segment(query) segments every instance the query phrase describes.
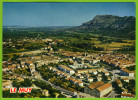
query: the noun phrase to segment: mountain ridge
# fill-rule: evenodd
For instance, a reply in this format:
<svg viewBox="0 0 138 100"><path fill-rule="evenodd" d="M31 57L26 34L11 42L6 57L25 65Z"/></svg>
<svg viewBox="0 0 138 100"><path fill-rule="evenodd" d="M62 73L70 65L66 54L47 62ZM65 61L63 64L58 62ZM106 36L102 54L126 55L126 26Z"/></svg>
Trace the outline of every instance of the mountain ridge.
<svg viewBox="0 0 138 100"><path fill-rule="evenodd" d="M121 17L113 15L96 15L93 19L89 21L82 24L82 25L75 28L75 31L86 32L91 32L97 34L105 35L110 36L114 36L127 38L128 36L131 39L135 39L135 17L131 16L127 16Z"/></svg>

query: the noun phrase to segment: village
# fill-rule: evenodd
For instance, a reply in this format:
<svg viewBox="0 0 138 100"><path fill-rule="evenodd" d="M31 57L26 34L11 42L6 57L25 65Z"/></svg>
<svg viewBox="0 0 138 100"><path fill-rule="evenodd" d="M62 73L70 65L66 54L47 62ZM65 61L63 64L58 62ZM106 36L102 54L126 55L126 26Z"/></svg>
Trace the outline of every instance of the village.
<svg viewBox="0 0 138 100"><path fill-rule="evenodd" d="M60 94L61 94L68 98L73 98L71 97L78 98L113 98L117 97L126 98L131 98L135 97L135 87L133 83L135 83L135 70L136 69L132 70L133 66L135 66L135 55L116 53L118 54L108 53L98 53L78 52L66 51L62 49L56 51L52 48L51 44L57 44L56 42L51 39L47 38L48 39L43 39L42 41L47 43L47 47L40 48L39 50L20 52L18 57L15 56L15 59L10 59L7 61L3 61L3 70L2 68L3 76L3 91L9 90L13 85L13 81L20 82L24 82L26 78L32 81L41 81L45 83L50 85L57 90L61 91L61 93L59 93L55 92L55 97L58 98ZM37 86L36 84L32 84L32 88L41 90L42 95L48 97L52 94L49 93L50 90L46 89L42 89L41 86ZM12 42L4 42L3 45L9 45L7 46L17 47L14 45L12 45ZM26 41L30 41L32 42L36 40L31 39L33 40L23 40ZM58 81L62 81L60 80L65 80L59 84L58 85Z"/></svg>

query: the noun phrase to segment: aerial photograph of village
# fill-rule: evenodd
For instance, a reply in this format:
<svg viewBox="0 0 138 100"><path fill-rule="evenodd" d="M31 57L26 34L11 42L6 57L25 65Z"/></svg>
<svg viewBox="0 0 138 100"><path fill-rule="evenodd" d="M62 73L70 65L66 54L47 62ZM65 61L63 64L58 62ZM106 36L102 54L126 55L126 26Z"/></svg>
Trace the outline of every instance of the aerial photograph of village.
<svg viewBox="0 0 138 100"><path fill-rule="evenodd" d="M135 98L135 76L136 74L135 65L136 67L135 58L135 3L91 3L93 2L85 3L52 3L48 2L38 3L12 3L3 3L3 40L2 47L3 45L2 68L2 94L3 98Z"/></svg>

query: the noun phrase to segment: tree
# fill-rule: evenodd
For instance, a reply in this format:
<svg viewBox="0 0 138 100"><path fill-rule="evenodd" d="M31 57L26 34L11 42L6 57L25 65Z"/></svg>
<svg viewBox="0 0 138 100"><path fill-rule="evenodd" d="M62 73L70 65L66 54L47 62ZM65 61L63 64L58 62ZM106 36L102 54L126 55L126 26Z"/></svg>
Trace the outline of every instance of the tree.
<svg viewBox="0 0 138 100"><path fill-rule="evenodd" d="M37 67L38 62L34 62L35 68Z"/></svg>
<svg viewBox="0 0 138 100"><path fill-rule="evenodd" d="M61 94L57 97L60 98L66 98L66 96Z"/></svg>
<svg viewBox="0 0 138 100"><path fill-rule="evenodd" d="M14 80L12 83L13 87L16 87L18 90L21 86L22 88L22 86L19 81L18 83L17 80Z"/></svg>
<svg viewBox="0 0 138 100"><path fill-rule="evenodd" d="M14 54L12 58L11 57L11 61L16 61L18 57L19 58L21 56Z"/></svg>
<svg viewBox="0 0 138 100"><path fill-rule="evenodd" d="M32 85L32 80L31 80L27 78L25 79L24 80L21 84L22 86L27 87L31 87Z"/></svg>

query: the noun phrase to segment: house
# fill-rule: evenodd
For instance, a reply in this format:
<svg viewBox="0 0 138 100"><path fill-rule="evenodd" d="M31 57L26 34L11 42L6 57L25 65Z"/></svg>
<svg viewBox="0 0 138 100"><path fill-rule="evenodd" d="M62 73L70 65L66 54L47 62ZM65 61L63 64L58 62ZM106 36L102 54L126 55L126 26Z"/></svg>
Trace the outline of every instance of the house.
<svg viewBox="0 0 138 100"><path fill-rule="evenodd" d="M8 76L8 79L16 79L18 77L14 76Z"/></svg>
<svg viewBox="0 0 138 100"><path fill-rule="evenodd" d="M2 72L5 72L10 70L7 68L2 68Z"/></svg>
<svg viewBox="0 0 138 100"><path fill-rule="evenodd" d="M83 86L83 82L79 81L77 81L76 84L78 86Z"/></svg>
<svg viewBox="0 0 138 100"><path fill-rule="evenodd" d="M105 76L109 76L109 72L104 72Z"/></svg>
<svg viewBox="0 0 138 100"><path fill-rule="evenodd" d="M126 69L122 69L120 70L121 72L122 77L123 76L127 76L134 77L134 72L130 71Z"/></svg>
<svg viewBox="0 0 138 100"><path fill-rule="evenodd" d="M66 80L68 80L72 83L78 86L83 86L83 82L79 80L77 80L75 79L70 77Z"/></svg>
<svg viewBox="0 0 138 100"><path fill-rule="evenodd" d="M9 70L13 70L16 69L16 65L14 63L13 65L9 65L8 68Z"/></svg>
<svg viewBox="0 0 138 100"><path fill-rule="evenodd" d="M12 86L12 81L10 80L3 80L2 83L2 90L7 90L11 88Z"/></svg>
<svg viewBox="0 0 138 100"><path fill-rule="evenodd" d="M121 98L134 98L135 96L133 94L125 92L122 92L121 94Z"/></svg>
<svg viewBox="0 0 138 100"><path fill-rule="evenodd" d="M49 91L45 89L43 90L42 91L42 95L47 96L49 96Z"/></svg>
<svg viewBox="0 0 138 100"><path fill-rule="evenodd" d="M25 64L26 64L28 68L30 66L34 64L31 62L26 62Z"/></svg>
<svg viewBox="0 0 138 100"><path fill-rule="evenodd" d="M124 81L129 83L129 78L123 78Z"/></svg>
<svg viewBox="0 0 138 100"><path fill-rule="evenodd" d="M98 74L98 77L102 76L102 74Z"/></svg>
<svg viewBox="0 0 138 100"><path fill-rule="evenodd" d="M25 64L21 64L21 67L24 68L25 66Z"/></svg>
<svg viewBox="0 0 138 100"><path fill-rule="evenodd" d="M31 73L35 72L35 66L34 65L30 65L30 69Z"/></svg>
<svg viewBox="0 0 138 100"><path fill-rule="evenodd" d="M109 83L105 83L101 81L94 83L84 88L84 93L90 94L91 95L95 97L100 97L100 98L105 96L107 94L111 92L112 90L112 85Z"/></svg>
<svg viewBox="0 0 138 100"><path fill-rule="evenodd" d="M70 76L66 74L62 75L66 78L69 78Z"/></svg>
<svg viewBox="0 0 138 100"><path fill-rule="evenodd" d="M98 72L97 71L93 71L93 73L95 76Z"/></svg>
<svg viewBox="0 0 138 100"><path fill-rule="evenodd" d="M58 72L56 72L57 75L61 75L60 74L59 70Z"/></svg>
<svg viewBox="0 0 138 100"><path fill-rule="evenodd" d="M107 77L107 80L111 80L111 77Z"/></svg>
<svg viewBox="0 0 138 100"><path fill-rule="evenodd" d="M77 78L81 79L85 78L81 75L76 77L79 77Z"/></svg>
<svg viewBox="0 0 138 100"><path fill-rule="evenodd" d="M95 64L101 61L98 59L93 59L91 60L93 64Z"/></svg>
<svg viewBox="0 0 138 100"><path fill-rule="evenodd" d="M47 69L52 70L52 67L50 66L47 67L49 68Z"/></svg>
<svg viewBox="0 0 138 100"><path fill-rule="evenodd" d="M89 82L93 82L93 78L87 78L87 79Z"/></svg>
<svg viewBox="0 0 138 100"><path fill-rule="evenodd" d="M41 59L41 56L32 56L31 59Z"/></svg>
<svg viewBox="0 0 138 100"><path fill-rule="evenodd" d="M79 73L75 73L75 76L81 76L81 74Z"/></svg>
<svg viewBox="0 0 138 100"><path fill-rule="evenodd" d="M77 61L75 61L73 65L75 68L79 68L83 67L83 64L77 63Z"/></svg>
<svg viewBox="0 0 138 100"><path fill-rule="evenodd" d="M74 74L76 72L74 70L64 65L59 65L58 67L60 70L70 74Z"/></svg>
<svg viewBox="0 0 138 100"><path fill-rule="evenodd" d="M76 82L77 81L73 78L69 77L68 79L71 83L75 84Z"/></svg>
<svg viewBox="0 0 138 100"><path fill-rule="evenodd" d="M97 72L96 71L98 70L100 72L104 70L104 68L99 68L97 69L87 69L77 70L77 73L90 73L95 71L95 75Z"/></svg>
<svg viewBox="0 0 138 100"><path fill-rule="evenodd" d="M21 64L25 64L25 61L21 61ZM20 57L20 59L21 59L21 58ZM24 59L24 58L23 57L23 59Z"/></svg>
<svg viewBox="0 0 138 100"><path fill-rule="evenodd" d="M20 82L25 80L21 77L17 77L16 80L17 78L17 82Z"/></svg>
<svg viewBox="0 0 138 100"><path fill-rule="evenodd" d="M36 71L34 72L33 72L32 76L36 78L36 79L40 79L41 77L41 75Z"/></svg>
<svg viewBox="0 0 138 100"><path fill-rule="evenodd" d="M85 74L87 78L91 76L89 75L91 74L87 73Z"/></svg>
<svg viewBox="0 0 138 100"><path fill-rule="evenodd" d="M16 64L17 69L18 68L22 68L20 66L20 64Z"/></svg>
<svg viewBox="0 0 138 100"><path fill-rule="evenodd" d="M103 79L101 77L97 77L97 80L100 81Z"/></svg>

